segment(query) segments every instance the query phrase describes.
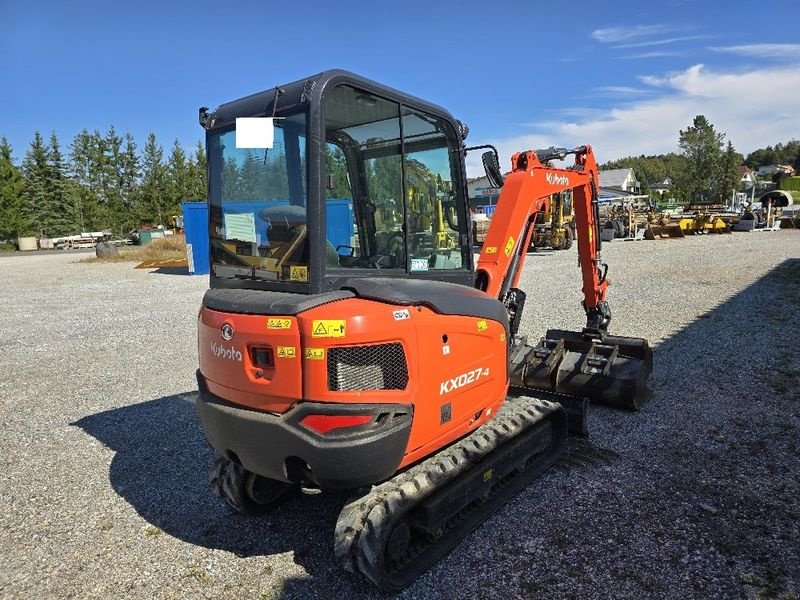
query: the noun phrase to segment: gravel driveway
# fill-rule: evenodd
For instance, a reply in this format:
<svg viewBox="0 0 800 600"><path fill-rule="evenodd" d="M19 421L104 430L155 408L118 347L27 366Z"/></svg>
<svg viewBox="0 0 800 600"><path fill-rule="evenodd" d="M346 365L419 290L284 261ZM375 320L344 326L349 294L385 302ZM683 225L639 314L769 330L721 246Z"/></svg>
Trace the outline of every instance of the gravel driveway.
<svg viewBox="0 0 800 600"><path fill-rule="evenodd" d="M610 271L614 334L647 337L655 347L652 399L638 415L593 406L588 440L571 440L569 456L503 508L400 596L406 598L604 597L800 597L800 326L800 230L644 242L615 242L603 246ZM207 278L132 269L130 264L87 264L68 254L0 257L0 463L0 598L385 598L362 580L337 569L332 558L333 527L345 494L302 497L260 520L232 514L211 492L206 477L213 456L200 429L193 404L196 361L195 319ZM529 290L522 330L535 338L548 327L580 328L583 324L575 250L530 255L521 284Z"/></svg>

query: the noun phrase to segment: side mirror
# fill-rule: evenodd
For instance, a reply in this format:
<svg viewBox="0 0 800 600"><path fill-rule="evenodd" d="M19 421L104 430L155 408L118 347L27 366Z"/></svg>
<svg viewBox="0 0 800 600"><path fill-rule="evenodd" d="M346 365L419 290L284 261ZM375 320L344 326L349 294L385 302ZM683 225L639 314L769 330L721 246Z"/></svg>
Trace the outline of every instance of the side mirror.
<svg viewBox="0 0 800 600"><path fill-rule="evenodd" d="M500 188L503 186L504 180L500 170L499 161L496 151L488 151L483 153L481 158L487 178L494 188Z"/></svg>

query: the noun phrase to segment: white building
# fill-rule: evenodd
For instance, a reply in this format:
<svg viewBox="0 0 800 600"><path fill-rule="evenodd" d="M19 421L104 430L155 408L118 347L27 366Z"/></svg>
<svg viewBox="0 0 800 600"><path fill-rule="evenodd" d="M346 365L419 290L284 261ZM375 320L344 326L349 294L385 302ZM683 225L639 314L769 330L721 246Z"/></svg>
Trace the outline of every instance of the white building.
<svg viewBox="0 0 800 600"><path fill-rule="evenodd" d="M640 184L634 174L633 169L628 168L622 169L600 170L598 174L600 188L608 190L614 190L637 194L640 190Z"/></svg>

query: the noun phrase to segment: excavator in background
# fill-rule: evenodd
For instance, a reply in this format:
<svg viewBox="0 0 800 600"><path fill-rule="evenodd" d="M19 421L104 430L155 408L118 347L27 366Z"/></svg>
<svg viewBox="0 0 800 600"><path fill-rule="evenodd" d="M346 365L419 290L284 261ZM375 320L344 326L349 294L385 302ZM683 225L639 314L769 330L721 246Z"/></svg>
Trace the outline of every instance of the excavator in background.
<svg viewBox="0 0 800 600"><path fill-rule="evenodd" d="M569 431L584 432L587 400L636 410L648 399L652 356L647 340L609 334L608 267L600 258L597 167L591 146L523 151L511 157L511 172L503 179L496 150L486 146L465 147L467 128L439 106L348 72L335 69L199 112L208 150L211 279L198 316L198 413L208 440L218 453L210 477L213 489L235 511L263 514L296 494L343 488L354 491L337 520L333 542L337 562L387 591L401 590L448 552L465 535L560 458ZM519 284L537 220L550 198L572 192L586 326L576 331L550 330L530 344L519 330L527 295ZM466 152L488 148L481 157L490 179L502 191L479 257L473 257L465 165ZM561 168L553 164L571 158L575 164Z"/></svg>
<svg viewBox="0 0 800 600"><path fill-rule="evenodd" d="M534 231L531 243L531 249L550 248L557 250L567 250L572 247L575 236L575 226L572 196L571 189L561 193L553 194L534 226Z"/></svg>

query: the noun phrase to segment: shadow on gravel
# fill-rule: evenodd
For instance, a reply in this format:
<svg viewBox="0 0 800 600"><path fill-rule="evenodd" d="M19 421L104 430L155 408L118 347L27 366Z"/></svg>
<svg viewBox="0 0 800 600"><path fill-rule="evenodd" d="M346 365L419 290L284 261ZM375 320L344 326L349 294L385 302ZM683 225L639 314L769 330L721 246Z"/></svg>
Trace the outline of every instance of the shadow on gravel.
<svg viewBox="0 0 800 600"><path fill-rule="evenodd" d="M187 276L192 274L189 272L188 267L161 267L151 271L151 274L174 275L183 275Z"/></svg>
<svg viewBox="0 0 800 600"><path fill-rule="evenodd" d="M263 556L292 552L294 560L311 575L310 579L284 581L282 593L286 597L309 597L312 591L330 587L357 588L364 585L338 568L333 561L333 535L336 518L347 498L346 493L329 493L313 496L302 496L287 503L268 516L254 517L235 514L212 492L207 477L215 452L207 443L198 420L194 403L195 393L186 393L161 398L84 417L73 424L115 451L109 475L111 485L145 520L166 533L190 544L227 551L242 557Z"/></svg>

